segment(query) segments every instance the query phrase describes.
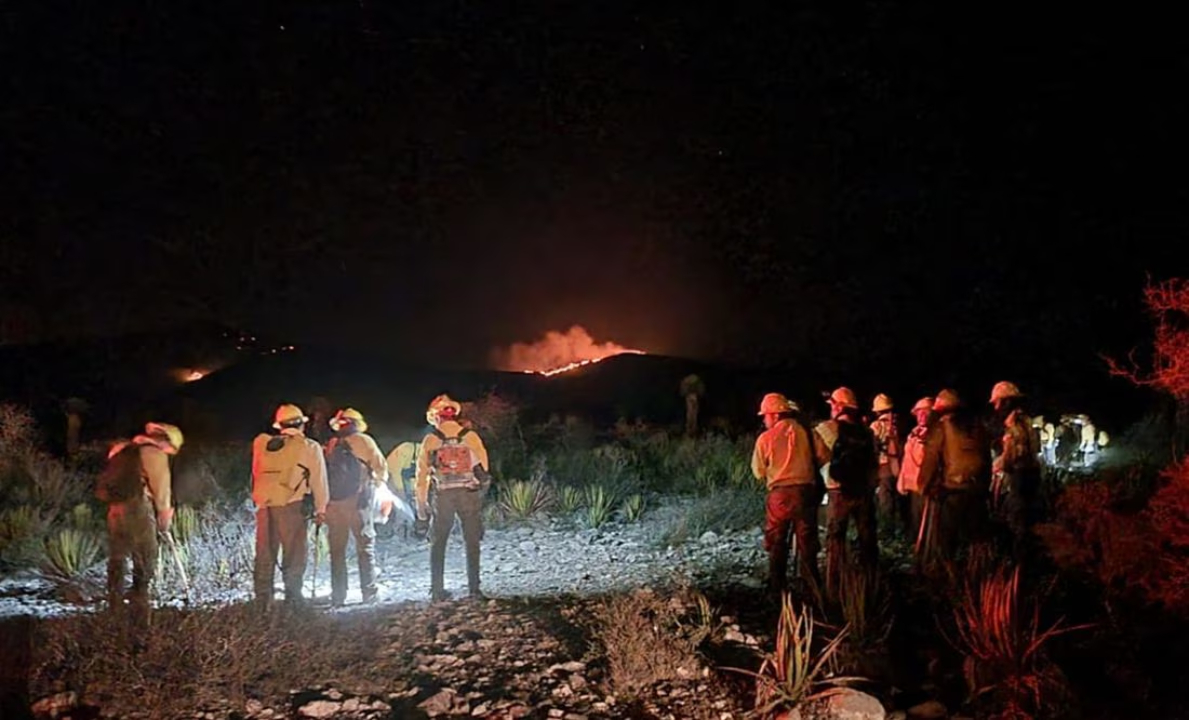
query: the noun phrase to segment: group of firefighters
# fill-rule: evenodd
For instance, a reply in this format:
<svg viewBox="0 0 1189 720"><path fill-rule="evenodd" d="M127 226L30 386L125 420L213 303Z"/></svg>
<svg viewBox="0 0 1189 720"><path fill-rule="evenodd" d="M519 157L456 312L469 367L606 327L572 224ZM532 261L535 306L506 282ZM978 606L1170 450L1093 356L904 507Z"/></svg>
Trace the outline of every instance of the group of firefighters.
<svg viewBox="0 0 1189 720"><path fill-rule="evenodd" d="M766 429L756 439L751 470L767 490L764 536L771 589L783 591L794 538L800 576L819 585L818 510L826 500L826 590L836 593L847 554L847 534L852 521L857 532L859 566L872 569L877 561L877 524L909 537L926 567L937 558L955 558L966 544L988 538L995 519L1008 535L1017 558L1027 551L1031 526L1037 517L1042 449L1041 433L1022 408L1022 392L1006 380L992 388L990 424L948 388L911 406L917 424L902 436L892 399L882 393L873 399L871 423L864 421L855 392L842 386L827 396L830 418L810 427L796 404L777 392L764 396L759 411ZM256 508L254 596L266 608L274 601L275 570L280 569L286 602L300 604L307 562L308 522L328 529L332 605L344 605L347 592L346 549L354 540L364 603L377 599L375 568L376 507L401 502L388 488L390 473L410 468L416 532L430 535L431 598L448 599L444 584L445 549L456 518L460 519L466 552L468 596L480 599L480 541L483 535L482 502L491 481L487 451L477 432L460 418L461 404L441 394L427 406L428 429L420 443L403 443L387 459L369 434L364 415L351 408L340 409L328 422L333 435L324 447L306 433L311 420L295 405L285 404L276 409L271 432L256 436L252 448L252 499ZM168 540L173 516L169 460L184 444L179 428L156 421L129 442L113 447L109 459L130 448L137 454L137 493L108 503L110 546L108 577L110 602L122 604L126 560L134 564L130 601L147 612L149 583L154 573L159 533ZM396 488L406 488L405 478L393 478Z"/></svg>
<svg viewBox="0 0 1189 720"><path fill-rule="evenodd" d="M309 521L326 528L331 570L331 604L343 606L347 593L346 549L353 539L358 561L360 591L365 604L376 601L375 554L376 507L387 504L382 515L386 520L395 496L388 490L389 468L361 413L351 407L340 410L328 421L333 434L325 447L306 434L310 420L296 405L286 404L276 408L271 432L258 435L252 444L252 500L256 508L254 575L254 598L264 609L273 605L276 569L280 569L286 604L303 604L303 582L307 567ZM445 394L432 399L425 416L430 427L418 447L414 470L415 526L431 536L431 597L437 601L450 597L443 586L446 544L456 516L461 520L466 551L469 598L481 600L479 546L483 532L481 504L490 482L487 451L478 433L460 422L461 405ZM169 542L173 511L169 460L184 444L182 432L174 425L152 422L132 440L112 446L108 466L131 451L138 483L136 492L123 496L105 495L110 546L108 570L108 602L115 608L128 602L138 614L148 616L150 583L156 569L159 536ZM129 559L132 564L132 585L125 597L125 577Z"/></svg>
<svg viewBox="0 0 1189 720"><path fill-rule="evenodd" d="M873 569L878 557L876 522L913 540L918 560L928 570L937 559L954 558L971 543L990 539L993 526L1004 528L1017 559L1027 553L1031 528L1036 519L1041 477L1041 443L1032 421L1023 411L1021 390L1009 381L996 382L990 394L991 419L988 423L952 389L944 389L935 397L922 397L911 408L917 424L902 438L891 398L877 394L872 403L873 422L865 423L854 391L841 386L827 397L831 418L810 428L796 404L777 392L764 396L759 411L766 429L756 440L752 461L753 474L768 487L763 541L769 557L769 586L778 592L787 586L786 571L794 538L800 577L821 587L818 563L818 509L826 500L826 591L835 595L847 555L847 533L852 520L857 530L859 567Z"/></svg>

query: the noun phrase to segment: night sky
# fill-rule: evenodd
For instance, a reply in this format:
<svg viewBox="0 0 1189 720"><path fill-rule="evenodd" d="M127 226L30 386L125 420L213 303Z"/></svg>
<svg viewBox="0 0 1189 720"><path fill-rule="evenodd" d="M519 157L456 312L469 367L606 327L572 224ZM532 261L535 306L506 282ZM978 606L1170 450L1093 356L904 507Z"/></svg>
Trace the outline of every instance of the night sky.
<svg viewBox="0 0 1189 720"><path fill-rule="evenodd" d="M35 308L50 332L98 333L205 318L271 332L297 343L333 342L430 361L443 356L482 363L490 349L581 323L596 338L656 352L719 361L851 369L982 366L1061 368L1139 344L1150 332L1138 305L1145 278L1186 275L1189 48L1171 18L1077 13L1048 17L999 5L923 10L910 3L731 4L649 3L650 11L613 3L364 3L30 3L0 11L2 171L0 302Z"/></svg>

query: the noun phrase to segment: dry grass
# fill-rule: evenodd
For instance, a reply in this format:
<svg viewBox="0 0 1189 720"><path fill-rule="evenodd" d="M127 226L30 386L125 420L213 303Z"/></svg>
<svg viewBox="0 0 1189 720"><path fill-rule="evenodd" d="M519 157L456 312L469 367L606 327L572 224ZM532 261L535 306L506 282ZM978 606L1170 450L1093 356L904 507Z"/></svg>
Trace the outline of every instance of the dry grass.
<svg viewBox="0 0 1189 720"><path fill-rule="evenodd" d="M341 678L357 684L373 681L375 656L366 643L342 642L344 633L354 635L359 630L341 628L335 620L311 611L287 610L264 614L247 605L231 605L212 610L179 611L156 610L148 633L139 632L124 613L103 613L48 621L41 626L35 642L31 683L35 697L61 690L75 690L87 701L117 713L148 712L155 718L191 717L196 709L230 704L241 707L248 697L281 704L290 689L306 687L319 679Z"/></svg>
<svg viewBox="0 0 1189 720"><path fill-rule="evenodd" d="M714 614L705 597L695 591L680 590L667 597L646 589L610 597L595 604L590 619L592 634L606 660L610 684L613 692L632 698L661 681L696 678L704 665L699 649L714 631Z"/></svg>
<svg viewBox="0 0 1189 720"><path fill-rule="evenodd" d="M1033 600L1030 608L1021 608L1019 587L1020 570L1000 566L979 579L968 582L954 611L956 638L950 640L951 644L966 657L965 674L972 698L991 697L997 710L996 717L1017 719L1044 717L1064 688L1060 671L1045 658L1044 647L1054 637L1086 626L1064 627L1062 619L1042 630L1040 620L1040 601Z"/></svg>

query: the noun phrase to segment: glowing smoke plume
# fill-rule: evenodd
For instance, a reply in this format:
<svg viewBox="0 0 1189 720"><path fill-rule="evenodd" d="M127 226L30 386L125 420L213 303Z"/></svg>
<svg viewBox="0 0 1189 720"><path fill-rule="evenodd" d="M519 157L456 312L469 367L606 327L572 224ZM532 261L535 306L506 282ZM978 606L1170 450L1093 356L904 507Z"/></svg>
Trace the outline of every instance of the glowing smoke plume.
<svg viewBox="0 0 1189 720"><path fill-rule="evenodd" d="M596 343L585 328L575 325L565 333L550 330L543 338L532 343L516 343L507 348L496 349L493 353L493 359L497 367L503 370L552 375L586 365L619 354L643 354L643 351L627 348L611 342Z"/></svg>

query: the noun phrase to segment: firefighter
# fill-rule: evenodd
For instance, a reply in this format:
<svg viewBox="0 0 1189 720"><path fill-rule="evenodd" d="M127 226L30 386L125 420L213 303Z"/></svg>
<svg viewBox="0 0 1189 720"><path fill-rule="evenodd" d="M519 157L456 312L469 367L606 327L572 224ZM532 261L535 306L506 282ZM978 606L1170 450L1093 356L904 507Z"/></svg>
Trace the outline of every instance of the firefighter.
<svg viewBox="0 0 1189 720"><path fill-rule="evenodd" d="M483 534L482 501L490 480L487 450L477 432L463 427L459 420L461 405L443 393L432 400L425 415L432 428L421 443L415 482L418 522L423 525L430 520L429 490L432 482L435 493L432 517L430 562L431 568L431 599L436 602L450 598L444 587L444 566L447 541L457 515L461 522L465 546L469 597L476 600L485 598L480 589L480 543Z"/></svg>
<svg viewBox="0 0 1189 720"><path fill-rule="evenodd" d="M1040 485L1039 451L1031 420L1021 408L1023 395L1015 384L1002 380L994 385L990 398L996 419L993 430L1002 434L996 444L992 466L992 502L1012 535L1014 556L1021 558L1035 517Z"/></svg>
<svg viewBox="0 0 1189 720"><path fill-rule="evenodd" d="M897 493L908 498L910 537L914 542L921 537L921 528L923 497L920 490L919 475L924 455L925 438L932 415L933 398L925 397L918 400L912 408L912 413L916 420L916 425L910 432L905 442L902 462L897 482Z"/></svg>
<svg viewBox="0 0 1189 720"><path fill-rule="evenodd" d="M934 402L935 424L925 435L925 449L919 476L919 484L926 499L924 524L936 526L926 528L926 534L935 534L935 540L926 540L945 560L955 561L960 550L974 542L982 541L985 537L987 505L986 496L990 481L990 445L984 425L963 406L956 392L947 388L940 392Z"/></svg>
<svg viewBox="0 0 1189 720"><path fill-rule="evenodd" d="M132 584L128 599L137 618L143 626L148 624L150 583L155 574L158 551L158 533L169 533L174 511L172 504L172 481L169 460L183 446L183 433L174 425L149 421L144 430L130 441L116 444L108 453L109 464L97 484L100 498L108 503L107 522L109 537L109 556L107 578L109 607L123 607L125 579L128 558L132 560Z"/></svg>
<svg viewBox="0 0 1189 720"><path fill-rule="evenodd" d="M827 591L836 598L846 550L847 531L851 520L855 522L859 543L859 561L865 570L874 570L878 557L874 493L878 471L874 437L868 427L860 422L858 402L852 390L841 386L827 397L832 417L816 426L814 434L815 458L819 466L829 466L825 483L828 494L827 513Z"/></svg>
<svg viewBox="0 0 1189 720"><path fill-rule="evenodd" d="M892 400L886 395L881 393L874 398L872 409L876 419L869 425L875 440L878 454L878 475L877 500L880 522L890 529L896 524L907 529L909 522L908 504L903 496L897 493L897 483L901 465L902 443Z"/></svg>
<svg viewBox="0 0 1189 720"><path fill-rule="evenodd" d="M1087 415L1082 414L1078 416L1081 421L1080 440L1079 450L1082 458L1082 465L1087 468L1093 466L1097 457L1098 449L1098 430Z"/></svg>
<svg viewBox="0 0 1189 720"><path fill-rule="evenodd" d="M257 508L254 577L254 592L257 602L264 608L270 607L273 599L275 571L279 555L286 602L295 605L303 602L302 585L307 556L307 519L303 507L306 496L312 496L314 522L318 525L325 523L328 500L326 465L321 446L304 432L309 420L298 406L286 404L276 408L273 426L277 434L261 433L253 441L252 498Z"/></svg>
<svg viewBox="0 0 1189 720"><path fill-rule="evenodd" d="M377 489L388 481L387 463L375 440L367 433L368 424L360 412L350 407L338 411L329 421L329 427L334 433L326 448L329 499L326 512L326 521L331 571L331 605L338 607L344 605L347 589L346 548L349 538L354 538L359 572L359 582L363 603L370 603L376 600L374 503Z"/></svg>
<svg viewBox="0 0 1189 720"><path fill-rule="evenodd" d="M818 548L817 514L821 496L809 433L798 416L798 407L781 394L769 393L762 398L758 415L762 416L765 429L756 440L752 458L752 472L756 479L764 482L767 490L764 536L764 546L769 558L769 588L777 594L785 590L791 533L796 535L800 576L820 588L820 575L817 564Z"/></svg>

